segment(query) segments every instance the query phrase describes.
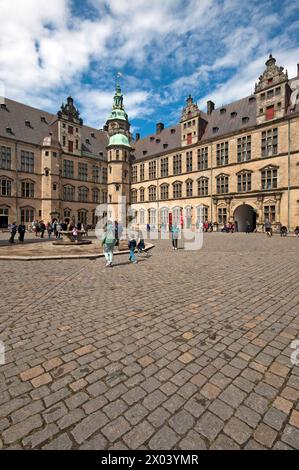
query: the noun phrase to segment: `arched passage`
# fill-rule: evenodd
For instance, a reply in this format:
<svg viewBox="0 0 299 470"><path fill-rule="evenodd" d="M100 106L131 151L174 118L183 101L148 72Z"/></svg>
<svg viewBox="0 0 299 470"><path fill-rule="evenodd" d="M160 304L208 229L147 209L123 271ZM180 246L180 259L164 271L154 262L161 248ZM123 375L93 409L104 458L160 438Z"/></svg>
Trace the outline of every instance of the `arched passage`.
<svg viewBox="0 0 299 470"><path fill-rule="evenodd" d="M237 207L234 213L234 220L236 224L236 227L239 232L245 232L247 228L247 224L249 223L251 228L251 231L255 230L256 226L256 213L253 208L253 207L247 204L244 204L238 207Z"/></svg>

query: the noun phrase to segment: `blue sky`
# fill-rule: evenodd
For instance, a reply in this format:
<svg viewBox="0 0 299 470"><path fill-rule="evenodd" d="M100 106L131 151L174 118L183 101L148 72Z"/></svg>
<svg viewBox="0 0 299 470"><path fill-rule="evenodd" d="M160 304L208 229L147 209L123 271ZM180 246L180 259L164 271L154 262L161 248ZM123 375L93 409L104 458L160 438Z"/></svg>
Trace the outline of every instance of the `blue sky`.
<svg viewBox="0 0 299 470"><path fill-rule="evenodd" d="M125 104L134 131L145 135L154 131L156 121L161 121L168 125L178 122L181 110L189 93L197 100L201 109L205 110L207 99L213 99L217 107L245 96L253 91L255 82L263 71L265 61L270 52L277 58L278 64L288 69L290 76L295 76L299 59L299 2L287 0L275 1L252 0L246 3L239 0L52 0L0 0L1 27L0 34L0 92L6 96L55 113L69 94L73 96L85 123L98 128L102 127L111 107L116 72L121 71L123 75L121 83L125 98Z"/></svg>

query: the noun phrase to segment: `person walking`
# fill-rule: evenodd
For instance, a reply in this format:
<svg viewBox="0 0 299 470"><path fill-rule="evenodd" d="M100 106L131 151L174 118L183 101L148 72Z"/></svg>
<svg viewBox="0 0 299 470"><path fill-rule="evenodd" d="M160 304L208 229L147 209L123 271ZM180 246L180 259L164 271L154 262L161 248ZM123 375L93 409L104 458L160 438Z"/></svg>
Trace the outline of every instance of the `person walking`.
<svg viewBox="0 0 299 470"><path fill-rule="evenodd" d="M17 232L17 227L16 222L13 222L13 223L9 225L10 235L9 243L10 241L10 243L14 243L14 239Z"/></svg>
<svg viewBox="0 0 299 470"><path fill-rule="evenodd" d="M48 239L50 240L51 238L52 230L52 226L50 222L48 222L46 227L48 235Z"/></svg>
<svg viewBox="0 0 299 470"><path fill-rule="evenodd" d="M137 242L138 256L141 256L143 252L144 254L144 256L147 257L147 254L145 250L145 241L144 241L142 232L138 226L137 238Z"/></svg>
<svg viewBox="0 0 299 470"><path fill-rule="evenodd" d="M108 220L106 230L103 235L102 242L103 249L106 261L106 267L112 267L113 265L113 252L116 241L112 222Z"/></svg>
<svg viewBox="0 0 299 470"><path fill-rule="evenodd" d="M41 220L40 225L40 231L41 235L40 238L44 238L44 233L46 229L46 227L43 220L42 222Z"/></svg>
<svg viewBox="0 0 299 470"><path fill-rule="evenodd" d="M264 227L265 225L265 229L267 236L272 237L272 229L270 221L267 219L266 219L265 223Z"/></svg>
<svg viewBox="0 0 299 470"><path fill-rule="evenodd" d="M22 220L21 224L19 224L18 228L19 238L19 242L22 243L24 242L24 238L26 230L26 228L23 221Z"/></svg>
<svg viewBox="0 0 299 470"><path fill-rule="evenodd" d="M173 250L177 250L178 248L179 229L180 228L176 225L178 224L174 224L171 229L172 239L172 244Z"/></svg>
<svg viewBox="0 0 299 470"><path fill-rule="evenodd" d="M286 226L282 225L284 226L281 226L280 233L281 237L286 237L287 235L288 230Z"/></svg>
<svg viewBox="0 0 299 470"><path fill-rule="evenodd" d="M131 263L136 264L137 262L137 260L135 256L135 251L137 244L136 240L134 236L134 234L131 234L129 238L128 245L130 251L129 260Z"/></svg>

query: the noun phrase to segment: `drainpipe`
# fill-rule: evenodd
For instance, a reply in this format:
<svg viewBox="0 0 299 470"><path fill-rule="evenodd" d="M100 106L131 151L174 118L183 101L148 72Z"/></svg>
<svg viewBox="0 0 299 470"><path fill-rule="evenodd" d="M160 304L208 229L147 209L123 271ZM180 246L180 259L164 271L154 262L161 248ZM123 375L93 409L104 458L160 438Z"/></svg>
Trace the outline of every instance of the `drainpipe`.
<svg viewBox="0 0 299 470"><path fill-rule="evenodd" d="M290 196L291 178L291 123L289 118L288 123L288 230L290 230L290 206L291 200L290 201L291 194Z"/></svg>
<svg viewBox="0 0 299 470"><path fill-rule="evenodd" d="M18 200L19 188L18 173L19 169L18 167L19 163L18 154L18 145L16 141L15 146L15 158L16 164L15 168L16 178L16 184L15 188L16 194L16 216L15 218L17 226L19 222L19 218L18 213L19 213L18 206Z"/></svg>

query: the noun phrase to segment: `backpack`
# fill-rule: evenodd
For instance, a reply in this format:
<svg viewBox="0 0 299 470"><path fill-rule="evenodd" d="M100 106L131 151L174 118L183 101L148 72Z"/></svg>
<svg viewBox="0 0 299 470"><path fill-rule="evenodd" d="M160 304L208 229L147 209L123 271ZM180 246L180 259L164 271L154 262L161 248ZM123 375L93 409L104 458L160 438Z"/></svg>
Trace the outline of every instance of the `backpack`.
<svg viewBox="0 0 299 470"><path fill-rule="evenodd" d="M114 245L116 241L114 234L114 232L111 228L111 230L107 231L104 240L104 244L109 245Z"/></svg>

